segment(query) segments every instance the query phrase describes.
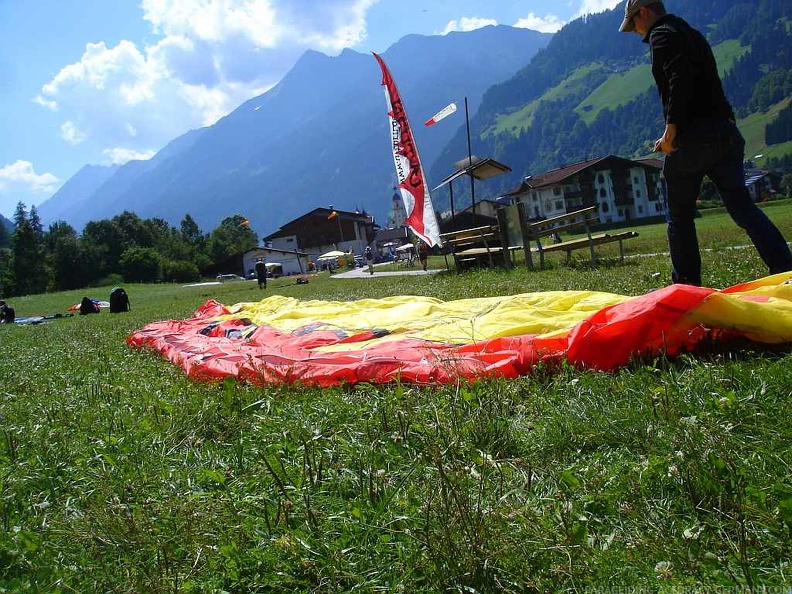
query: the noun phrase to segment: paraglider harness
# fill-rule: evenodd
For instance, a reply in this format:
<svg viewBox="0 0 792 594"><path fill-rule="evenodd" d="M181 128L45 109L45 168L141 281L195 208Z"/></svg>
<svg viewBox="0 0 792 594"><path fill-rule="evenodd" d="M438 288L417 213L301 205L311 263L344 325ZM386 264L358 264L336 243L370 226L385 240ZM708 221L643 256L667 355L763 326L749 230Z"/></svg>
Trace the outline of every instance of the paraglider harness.
<svg viewBox="0 0 792 594"><path fill-rule="evenodd" d="M100 313L99 308L94 301L87 297L83 297L81 302L79 308L80 315L84 315L96 313L96 314Z"/></svg>
<svg viewBox="0 0 792 594"><path fill-rule="evenodd" d="M109 309L110 313L117 313L130 311L131 309L129 298L125 290L121 287L114 287L111 292L109 302Z"/></svg>

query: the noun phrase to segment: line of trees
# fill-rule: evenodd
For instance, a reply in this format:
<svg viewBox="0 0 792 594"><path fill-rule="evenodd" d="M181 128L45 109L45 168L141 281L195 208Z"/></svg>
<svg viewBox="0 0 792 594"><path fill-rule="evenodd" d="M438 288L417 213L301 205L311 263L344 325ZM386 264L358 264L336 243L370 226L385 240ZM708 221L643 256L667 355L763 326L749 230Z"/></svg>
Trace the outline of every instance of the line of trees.
<svg viewBox="0 0 792 594"><path fill-rule="evenodd" d="M119 282L185 282L199 279L202 274L214 270L240 253L256 247L258 238L249 227L246 218L238 214L226 218L210 233L204 234L190 215L185 215L178 230L159 218L142 219L132 212L125 212L111 219L89 222L79 235L73 227L62 221L54 223L45 231L35 206L28 209L20 201L13 217L14 228L9 238L5 233L6 248L0 244L0 296L14 296L113 284Z"/></svg>

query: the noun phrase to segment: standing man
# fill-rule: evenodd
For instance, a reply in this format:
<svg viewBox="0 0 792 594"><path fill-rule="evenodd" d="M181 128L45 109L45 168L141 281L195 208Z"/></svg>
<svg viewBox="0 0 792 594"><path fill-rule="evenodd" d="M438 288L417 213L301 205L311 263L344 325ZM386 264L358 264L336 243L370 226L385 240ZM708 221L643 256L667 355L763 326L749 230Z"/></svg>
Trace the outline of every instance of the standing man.
<svg viewBox="0 0 792 594"><path fill-rule="evenodd" d="M364 253L370 275L374 275L374 256L372 250L370 246L366 246Z"/></svg>
<svg viewBox="0 0 792 594"><path fill-rule="evenodd" d="M704 175L708 176L715 185L728 212L737 225L744 229L772 274L792 270L792 254L780 231L754 203L745 186L743 165L745 142L735 124L735 115L724 93L711 48L702 34L676 15L666 13L663 3L656 0L627 0L620 32L636 32L650 48L652 70L663 107L665 126L662 136L655 141L654 151L665 153L664 175L668 194L668 236L672 265L672 282L694 285L701 285L701 260L695 225L696 202Z"/></svg>
<svg viewBox="0 0 792 594"><path fill-rule="evenodd" d="M266 264L263 260L259 259L255 263L254 267L257 279L259 289L266 289L267 283L267 271Z"/></svg>
<svg viewBox="0 0 792 594"><path fill-rule="evenodd" d="M418 246L418 257L421 264L423 270L427 272L428 249L428 245L422 240L416 238L415 242Z"/></svg>

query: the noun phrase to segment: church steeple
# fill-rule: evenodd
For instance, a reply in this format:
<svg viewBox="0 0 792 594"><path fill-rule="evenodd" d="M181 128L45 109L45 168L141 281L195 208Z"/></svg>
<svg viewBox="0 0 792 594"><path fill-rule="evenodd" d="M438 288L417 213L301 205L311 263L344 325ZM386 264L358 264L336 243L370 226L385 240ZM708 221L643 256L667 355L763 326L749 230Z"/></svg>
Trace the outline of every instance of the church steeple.
<svg viewBox="0 0 792 594"><path fill-rule="evenodd" d="M398 228L404 225L404 222L407 217L407 215L401 195L397 188L394 188L394 193L392 199L392 203L387 226L389 228Z"/></svg>

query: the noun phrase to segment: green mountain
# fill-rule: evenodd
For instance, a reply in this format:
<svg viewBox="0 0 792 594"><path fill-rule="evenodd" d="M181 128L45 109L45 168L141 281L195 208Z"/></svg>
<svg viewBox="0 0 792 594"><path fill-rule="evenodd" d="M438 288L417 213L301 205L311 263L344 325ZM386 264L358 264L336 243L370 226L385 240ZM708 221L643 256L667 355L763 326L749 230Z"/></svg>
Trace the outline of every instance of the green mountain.
<svg viewBox="0 0 792 594"><path fill-rule="evenodd" d="M556 33L550 43L512 78L489 89L470 124L473 155L495 158L513 168L512 174L477 183L476 197L493 197L517 185L522 178L595 156L614 154L625 157L646 156L663 129L662 110L651 73L648 48L637 36L618 32L624 9L623 3L612 10L573 21ZM737 3L727 0L698 0L694 3L677 0L665 1L666 9L681 16L707 35L715 53L726 92L740 117L739 123L747 141L746 157L758 156L759 163L792 154L789 107L792 91L792 3L781 0L752 0ZM467 141L464 127L459 129L430 170L429 179L440 179L453 170L453 164L467 155ZM468 184L457 182L454 191L461 205L470 192ZM448 209L448 196L442 191L433 198L437 209Z"/></svg>

